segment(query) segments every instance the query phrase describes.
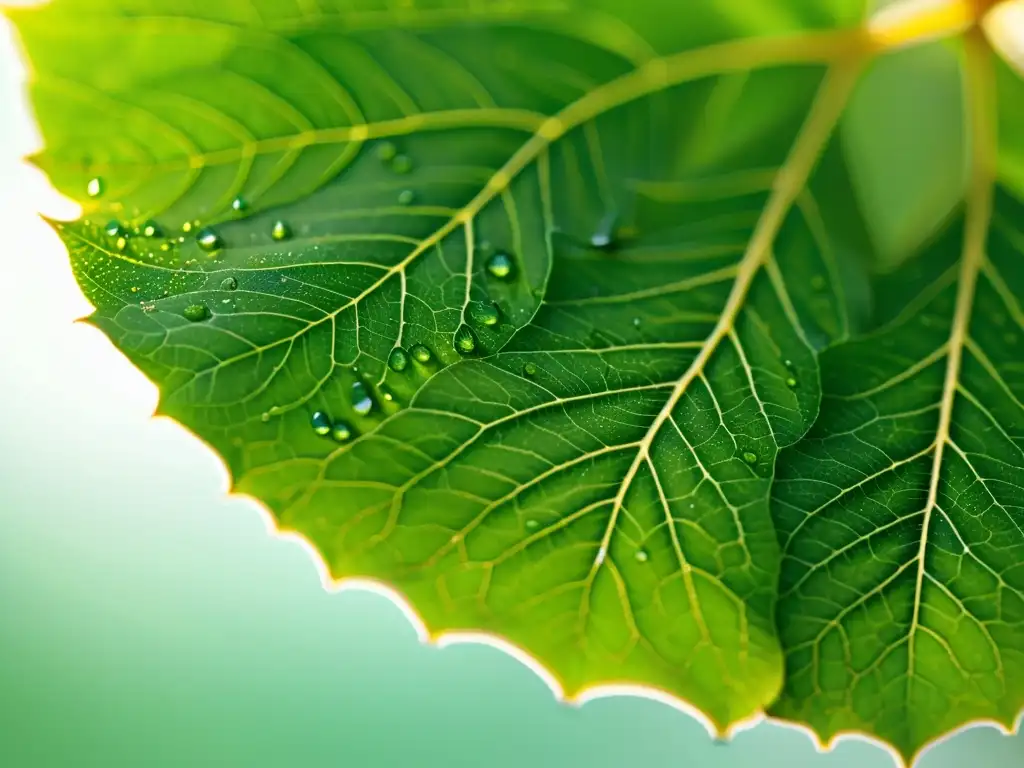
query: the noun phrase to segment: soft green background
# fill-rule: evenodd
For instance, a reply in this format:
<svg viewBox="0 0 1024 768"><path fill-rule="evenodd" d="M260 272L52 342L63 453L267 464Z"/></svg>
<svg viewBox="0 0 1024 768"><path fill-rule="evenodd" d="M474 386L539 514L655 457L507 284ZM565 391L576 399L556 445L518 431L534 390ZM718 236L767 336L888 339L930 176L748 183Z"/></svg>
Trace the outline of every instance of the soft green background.
<svg viewBox="0 0 1024 768"><path fill-rule="evenodd" d="M828 755L818 755L807 735L766 724L741 734L729 745L715 745L698 722L664 704L633 698L603 699L578 708L559 704L536 675L494 648L461 645L440 650L421 644L401 611L381 596L355 592L327 594L304 550L268 536L262 517L248 500L225 498L226 477L210 451L171 423L149 418L156 400L153 390L95 330L70 322L88 309L73 283L60 242L31 212L74 213L45 198L45 180L16 162L33 145L8 26L0 27L0 273L4 297L0 302L0 767L299 766L527 766L798 768L883 768L893 763L885 751L864 742L847 742ZM1024 736L1006 737L988 728L969 731L928 752L921 768L1007 768L1024 766ZM900 232L891 242L914 239Z"/></svg>

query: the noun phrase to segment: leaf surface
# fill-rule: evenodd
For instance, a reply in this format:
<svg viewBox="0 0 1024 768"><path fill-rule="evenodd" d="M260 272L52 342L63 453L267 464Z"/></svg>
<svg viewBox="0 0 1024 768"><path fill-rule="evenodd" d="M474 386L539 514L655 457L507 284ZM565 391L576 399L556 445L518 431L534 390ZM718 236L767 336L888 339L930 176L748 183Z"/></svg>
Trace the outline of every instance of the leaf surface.
<svg viewBox="0 0 1024 768"><path fill-rule="evenodd" d="M859 19L860 4L797 3L748 16L727 5L698 5L688 23L664 24L663 3L577 8L538 2L479 8L449 3L400 10L371 4L345 13L267 16L277 5L233 5L195 15L146 5L76 19L31 14L21 25L43 69L34 89L50 148L38 161L63 187L82 189L93 175L104 180L85 221L58 225L100 328L161 387L160 410L192 428L226 459L238 489L267 502L282 527L305 534L337 576L377 577L405 594L433 630L485 630L522 646L555 672L571 694L607 681L643 683L688 699L721 729L766 707L781 685L782 662L771 618L780 556L767 504L775 453L804 434L818 410L816 350L848 334L863 309L853 264L866 242L832 130L856 81L863 37L827 28ZM107 214L170 231L178 219L213 227L183 241L103 229ZM180 59L140 60L132 47L107 58L127 32L165 50L189 47ZM80 102L68 98L72 78L103 94ZM86 31L72 60L57 41ZM408 157L412 168L396 174L394 151ZM274 221L287 225L290 237L274 239ZM498 253L510 260L504 272L489 261ZM92 110L76 122L67 111Z"/></svg>
<svg viewBox="0 0 1024 768"><path fill-rule="evenodd" d="M829 350L821 357L823 396L820 417L808 437L781 457L774 490L774 513L784 553L777 622L787 657L787 685L773 713L810 724L824 741L848 730L880 736L910 762L926 744L971 720L988 719L1010 728L1024 704L1024 366L1020 363L1024 341L1024 204L995 185L995 77L986 52L970 40L968 82L972 103L973 179L964 214L934 243L903 268L875 283L878 330Z"/></svg>

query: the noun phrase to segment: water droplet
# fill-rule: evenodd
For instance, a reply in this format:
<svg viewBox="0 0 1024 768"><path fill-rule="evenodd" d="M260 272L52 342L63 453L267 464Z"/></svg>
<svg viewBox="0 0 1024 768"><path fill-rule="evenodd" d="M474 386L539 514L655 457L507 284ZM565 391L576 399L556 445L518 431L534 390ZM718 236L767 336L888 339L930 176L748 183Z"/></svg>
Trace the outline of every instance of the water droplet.
<svg viewBox="0 0 1024 768"><path fill-rule="evenodd" d="M222 290L231 291L237 290L238 284L238 280L234 277L227 277L221 282L220 286Z"/></svg>
<svg viewBox="0 0 1024 768"><path fill-rule="evenodd" d="M273 225L271 232L272 239L276 241L282 241L290 238L292 234L290 228L287 223L281 220L277 220Z"/></svg>
<svg viewBox="0 0 1024 768"><path fill-rule="evenodd" d="M641 325L642 320L638 317L634 317L632 320L632 323L635 328L639 328Z"/></svg>
<svg viewBox="0 0 1024 768"><path fill-rule="evenodd" d="M418 362L422 364L429 363L433 357L432 351L426 346L422 344L416 344L410 350L412 357Z"/></svg>
<svg viewBox="0 0 1024 768"><path fill-rule="evenodd" d="M523 372L525 376L531 377L535 376L538 371L538 368L536 364L532 362L527 362L523 367Z"/></svg>
<svg viewBox="0 0 1024 768"><path fill-rule="evenodd" d="M263 412L260 417L262 422L264 423L268 423L269 422L271 417L269 412Z"/></svg>
<svg viewBox="0 0 1024 768"><path fill-rule="evenodd" d="M87 195L91 198L96 198L103 194L105 187L103 180L97 176L88 181L86 189Z"/></svg>
<svg viewBox="0 0 1024 768"><path fill-rule="evenodd" d="M535 530L540 526L539 521L532 519L528 519L525 523L526 528L531 530Z"/></svg>
<svg viewBox="0 0 1024 768"><path fill-rule="evenodd" d="M181 228L183 233L187 234L191 232L194 226L191 221L187 221L183 223Z"/></svg>
<svg viewBox="0 0 1024 768"><path fill-rule="evenodd" d="M211 229L207 228L198 232L196 236L196 240L198 244L204 251L211 252L215 251L223 247L223 242L219 235Z"/></svg>
<svg viewBox="0 0 1024 768"><path fill-rule="evenodd" d="M112 237L116 237L125 235L125 231L121 223L116 220L111 220L106 224L104 229L107 234Z"/></svg>
<svg viewBox="0 0 1024 768"><path fill-rule="evenodd" d="M146 237L150 238L163 236L160 226L154 221L150 220L143 225L142 234Z"/></svg>
<svg viewBox="0 0 1024 768"><path fill-rule="evenodd" d="M493 255L488 259L486 267L488 272L493 276L501 280L509 279L512 275L514 266L512 258L507 253L499 252Z"/></svg>
<svg viewBox="0 0 1024 768"><path fill-rule="evenodd" d="M397 148L395 144L389 141L383 141L378 144L376 150L376 154L379 160L386 162L392 161L397 156Z"/></svg>
<svg viewBox="0 0 1024 768"><path fill-rule="evenodd" d="M133 286L129 289L132 293L136 293L140 290L138 286Z"/></svg>
<svg viewBox="0 0 1024 768"><path fill-rule="evenodd" d="M384 400L390 402L394 402L395 396L391 389L385 385L381 385L378 389L381 396Z"/></svg>
<svg viewBox="0 0 1024 768"><path fill-rule="evenodd" d="M388 356L388 365L390 369L396 372L402 372L407 368L409 361L408 355L402 347L395 347Z"/></svg>
<svg viewBox="0 0 1024 768"><path fill-rule="evenodd" d="M745 451L742 455L743 460L749 465L753 465L757 463L758 457L756 453L749 451Z"/></svg>
<svg viewBox="0 0 1024 768"><path fill-rule="evenodd" d="M324 412L318 411L312 414L311 422L313 430L317 435L326 436L332 432L332 425L328 416Z"/></svg>
<svg viewBox="0 0 1024 768"><path fill-rule="evenodd" d="M205 320L209 317L209 309L203 304L195 303L197 304L190 304L183 309L182 314L184 318L192 322L197 322Z"/></svg>
<svg viewBox="0 0 1024 768"><path fill-rule="evenodd" d="M393 172L400 174L407 174L412 170L413 164L411 159L406 155L396 155L391 161L391 168Z"/></svg>
<svg viewBox="0 0 1024 768"><path fill-rule="evenodd" d="M245 210L248 208L248 204L246 200L240 196L236 196L231 203L231 207L233 211L240 212Z"/></svg>
<svg viewBox="0 0 1024 768"><path fill-rule="evenodd" d="M333 424L331 431L331 434L334 440L340 443L348 442L353 437L353 431L350 425L344 421L338 421Z"/></svg>
<svg viewBox="0 0 1024 768"><path fill-rule="evenodd" d="M642 563L648 561L648 553L643 549L639 549L635 552L634 557L637 561Z"/></svg>
<svg viewBox="0 0 1024 768"><path fill-rule="evenodd" d="M497 325L500 319L500 312L497 306L492 302L477 302L470 306L470 314L472 319L477 323L488 327Z"/></svg>
<svg viewBox="0 0 1024 768"><path fill-rule="evenodd" d="M115 247L117 251L122 252L126 250L128 242L125 237L118 237L115 243Z"/></svg>
<svg viewBox="0 0 1024 768"><path fill-rule="evenodd" d="M790 359L786 359L783 361L783 365L788 369L792 370L795 366L794 362Z"/></svg>
<svg viewBox="0 0 1024 768"><path fill-rule="evenodd" d="M364 383L360 381L355 381L352 386L352 406L354 411L358 414L363 416L367 415L372 411L374 403Z"/></svg>
<svg viewBox="0 0 1024 768"><path fill-rule="evenodd" d="M789 388L795 388L799 385L797 379L793 377L788 377L785 382Z"/></svg>
<svg viewBox="0 0 1024 768"><path fill-rule="evenodd" d="M604 216L599 224L597 229L592 235L590 239L591 246L600 250L609 250L615 245L614 235L616 224L618 220L618 214L611 212Z"/></svg>
<svg viewBox="0 0 1024 768"><path fill-rule="evenodd" d="M415 198L415 193L409 189L405 189L400 192L398 196L398 200L399 204L404 205L409 205L414 202Z"/></svg>
<svg viewBox="0 0 1024 768"><path fill-rule="evenodd" d="M472 354L477 349L477 340L475 332L466 324L462 324L456 331L454 337L454 344L456 351L464 355Z"/></svg>
<svg viewBox="0 0 1024 768"><path fill-rule="evenodd" d="M821 275L815 275L811 277L810 284L813 289L819 291L824 289L826 286L826 278Z"/></svg>

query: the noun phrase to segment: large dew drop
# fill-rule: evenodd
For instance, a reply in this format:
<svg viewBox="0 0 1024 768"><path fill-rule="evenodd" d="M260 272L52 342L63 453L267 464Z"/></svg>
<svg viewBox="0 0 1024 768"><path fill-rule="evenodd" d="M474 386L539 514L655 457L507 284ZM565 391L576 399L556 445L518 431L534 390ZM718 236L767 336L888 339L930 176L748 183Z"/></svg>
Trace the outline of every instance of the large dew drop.
<svg viewBox="0 0 1024 768"><path fill-rule="evenodd" d="M468 355L474 353L477 347L477 338L475 333L468 325L462 324L456 331L454 337L454 344L456 351L463 355Z"/></svg>
<svg viewBox="0 0 1024 768"><path fill-rule="evenodd" d="M106 224L104 230L106 234L112 237L119 237L125 235L125 230L121 223L115 220L112 220Z"/></svg>
<svg viewBox="0 0 1024 768"><path fill-rule="evenodd" d="M413 359L422 364L430 363L433 358L433 353L425 344L416 344L410 349Z"/></svg>
<svg viewBox="0 0 1024 768"><path fill-rule="evenodd" d="M218 250L223 247L223 242L219 235L213 230L208 228L204 228L197 233L196 242L204 251L211 252Z"/></svg>
<svg viewBox="0 0 1024 768"><path fill-rule="evenodd" d="M486 266L488 272L494 277L502 280L506 280L512 278L514 267L514 262L509 254L502 252L497 252L488 259Z"/></svg>
<svg viewBox="0 0 1024 768"><path fill-rule="evenodd" d="M182 316L187 320L194 322L199 322L208 318L210 313L207 306L199 303L187 305L182 311Z"/></svg>
<svg viewBox="0 0 1024 768"><path fill-rule="evenodd" d="M402 372L408 367L409 361L408 353L401 347L395 347L388 356L388 365L390 369L396 372Z"/></svg>
<svg viewBox="0 0 1024 768"><path fill-rule="evenodd" d="M242 212L248 208L248 204L246 200L240 196L236 196L232 201L231 206L232 210L238 212Z"/></svg>
<svg viewBox="0 0 1024 768"><path fill-rule="evenodd" d="M369 414L373 410L374 403L364 383L360 381L355 381L352 386L352 408L358 414L364 416Z"/></svg>
<svg viewBox="0 0 1024 768"><path fill-rule="evenodd" d="M353 436L353 431L350 425L344 421L338 421L333 424L331 431L331 434L334 440L340 443L348 442Z"/></svg>
<svg viewBox="0 0 1024 768"><path fill-rule="evenodd" d="M312 415L311 422L313 430L317 435L324 436L331 434L332 428L332 424L330 419L324 412L318 411Z"/></svg>
<svg viewBox="0 0 1024 768"><path fill-rule="evenodd" d="M489 327L497 325L500 319L500 312L497 306L492 302L477 302L470 306L470 317L478 324Z"/></svg>
<svg viewBox="0 0 1024 768"><path fill-rule="evenodd" d="M272 226L271 235L272 239L276 241L281 241L289 239L291 236L291 230L287 223L281 220L277 220Z"/></svg>

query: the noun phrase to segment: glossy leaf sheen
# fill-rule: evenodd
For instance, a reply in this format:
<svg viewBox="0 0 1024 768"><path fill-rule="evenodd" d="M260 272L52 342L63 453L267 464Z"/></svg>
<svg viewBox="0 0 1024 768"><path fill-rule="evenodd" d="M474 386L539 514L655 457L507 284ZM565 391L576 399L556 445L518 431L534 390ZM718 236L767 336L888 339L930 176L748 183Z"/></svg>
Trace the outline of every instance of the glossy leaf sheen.
<svg viewBox="0 0 1024 768"><path fill-rule="evenodd" d="M571 696L600 683L641 683L691 701L721 730L764 709L809 724L824 738L855 728L886 740L906 756L971 717L1010 721L1022 704L1024 475L1019 347L1024 327L1017 147L988 148L1003 180L986 259L962 257L963 228L954 222L892 276L867 279L864 270L879 263L859 214L869 174L847 171L852 156L835 129L869 59L861 1L695 2L682 15L676 2L433 1L406 5L272 0L194 4L157 0L63 0L16 17L37 73L32 90L47 148L36 162L86 209L82 221L57 224L81 287L97 309L90 319L161 388L160 410L188 426L225 458L237 489L264 501L282 528L305 535L336 577L377 578L407 597L432 631L487 631L522 647L552 671ZM1021 123L1004 94L1020 91L1017 73L999 65L993 78L1000 131ZM956 287L961 262L979 274L969 313ZM933 228L946 196L919 216ZM955 384L943 373L959 359Z"/></svg>

